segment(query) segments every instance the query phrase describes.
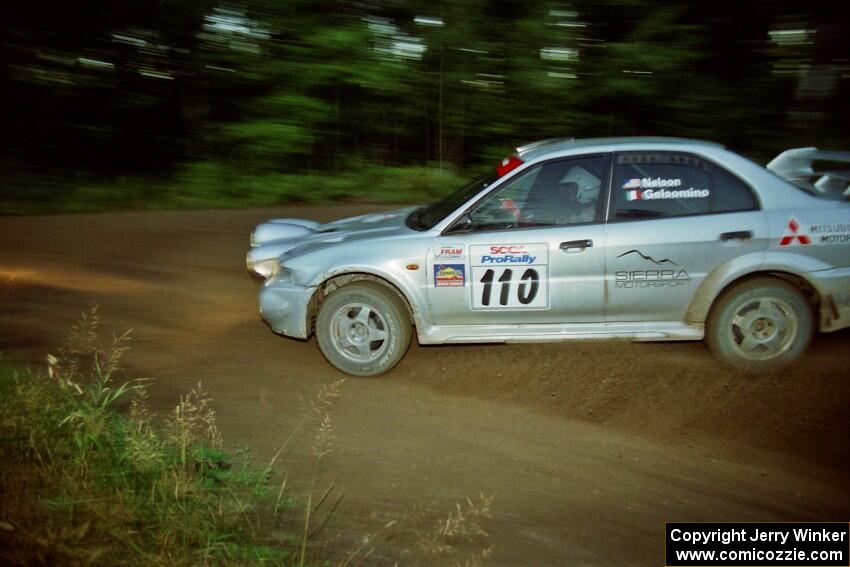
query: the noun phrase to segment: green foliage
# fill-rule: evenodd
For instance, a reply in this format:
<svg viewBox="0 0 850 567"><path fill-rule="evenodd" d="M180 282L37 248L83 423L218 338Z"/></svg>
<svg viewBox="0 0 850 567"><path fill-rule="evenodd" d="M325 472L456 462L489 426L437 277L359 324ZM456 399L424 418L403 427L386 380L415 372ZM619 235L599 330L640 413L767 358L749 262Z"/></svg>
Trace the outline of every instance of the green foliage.
<svg viewBox="0 0 850 567"><path fill-rule="evenodd" d="M429 171L423 181L407 173L434 163L441 170L465 171L491 165L518 144L552 136L665 135L707 138L766 160L789 146L842 146L850 123L842 65L850 56L846 22L831 15L832 5L655 3L646 0L521 3L472 1L436 4L424 2L318 4L303 0L218 3L196 0L113 10L107 19L92 2L15 11L0 26L10 48L1 52L5 104L0 107L0 163L7 178L0 190L0 213L158 206L232 206L346 198L386 200L383 185L371 183L374 172L420 187L434 180ZM769 32L791 28L811 31L799 41L773 41ZM397 186L398 200L417 200L437 189ZM423 24L420 15L439 17L438 24Z"/></svg>
<svg viewBox="0 0 850 567"><path fill-rule="evenodd" d="M233 123L223 127L223 136L231 145L231 151L234 156L242 159L243 163L253 168L273 169L275 162L279 161L285 156L294 156L305 152L314 140L310 130L291 123L263 121Z"/></svg>
<svg viewBox="0 0 850 567"><path fill-rule="evenodd" d="M154 427L145 403L145 389L139 382L114 385L113 377L120 369L120 358L126 347L127 334L105 346L96 338L97 318L94 310L78 325L57 356L48 356L48 372L22 371L0 364L0 514L0 563L8 565L56 564L129 565L169 564L174 565L291 565L292 549L271 535L271 528L263 528L263 521L275 524L279 515L293 508L280 505L283 495L274 500L267 487L272 468L255 468L246 452L238 464L222 449L214 414L200 385L182 398L163 431Z"/></svg>
<svg viewBox="0 0 850 567"><path fill-rule="evenodd" d="M264 206L292 203L324 203L337 200L380 203L429 203L464 184L465 178L448 167L426 166L389 167L369 164L352 159L341 165L346 168L336 172L288 173L253 171L229 162L194 162L181 167L170 181L157 183L143 180L124 180L117 184L102 183L82 186L77 189L67 188L51 199L27 202L23 196L7 202L0 201L0 214L32 214L50 212L80 212L135 208L190 208Z"/></svg>

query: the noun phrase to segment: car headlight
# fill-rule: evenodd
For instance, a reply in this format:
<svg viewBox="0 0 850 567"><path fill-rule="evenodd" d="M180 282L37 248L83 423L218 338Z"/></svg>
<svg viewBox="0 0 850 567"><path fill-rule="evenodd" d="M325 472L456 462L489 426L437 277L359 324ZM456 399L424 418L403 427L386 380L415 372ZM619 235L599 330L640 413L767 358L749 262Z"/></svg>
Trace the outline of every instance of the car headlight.
<svg viewBox="0 0 850 567"><path fill-rule="evenodd" d="M294 272L292 269L284 267L278 264L278 268L274 276L273 276L267 280L267 283L276 282L274 283L294 284Z"/></svg>
<svg viewBox="0 0 850 567"><path fill-rule="evenodd" d="M269 259L254 262L249 268L255 273L267 279L275 277L281 268L280 264L277 258Z"/></svg>

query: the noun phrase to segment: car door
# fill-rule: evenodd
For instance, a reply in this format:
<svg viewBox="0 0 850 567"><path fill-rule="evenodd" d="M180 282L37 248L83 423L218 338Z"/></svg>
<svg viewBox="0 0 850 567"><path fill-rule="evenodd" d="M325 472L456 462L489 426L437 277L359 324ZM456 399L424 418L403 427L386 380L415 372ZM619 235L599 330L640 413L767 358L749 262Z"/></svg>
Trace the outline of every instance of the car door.
<svg viewBox="0 0 850 567"><path fill-rule="evenodd" d="M433 241L427 266L429 304L434 322L439 325L484 325L601 322L604 316L604 272L606 234L603 222L610 165L610 155L594 155L545 162L525 169L470 207L465 214L468 224L456 223Z"/></svg>
<svg viewBox="0 0 850 567"><path fill-rule="evenodd" d="M616 154L607 228L606 273L606 322L648 321L682 321L695 292L708 274L717 267L739 256L753 254L763 257L769 241L764 217L752 190L746 183L719 166L697 156L674 152L624 152Z"/></svg>

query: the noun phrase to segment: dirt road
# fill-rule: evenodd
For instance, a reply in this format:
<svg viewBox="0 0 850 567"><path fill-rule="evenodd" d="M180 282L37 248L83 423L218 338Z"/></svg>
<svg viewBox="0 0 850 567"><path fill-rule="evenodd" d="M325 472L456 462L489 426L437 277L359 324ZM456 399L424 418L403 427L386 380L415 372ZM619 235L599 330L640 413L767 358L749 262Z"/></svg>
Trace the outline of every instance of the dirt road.
<svg viewBox="0 0 850 567"><path fill-rule="evenodd" d="M334 483L336 493L345 493L336 518L325 530L328 554L355 548L362 537L417 506L433 504L426 520L435 521L468 495L495 494L492 518L485 525L496 550L488 565L662 565L664 521L847 520L850 516L848 427L850 423L850 333L819 336L806 358L795 367L770 376L738 376L718 366L700 344L579 343L497 346L413 347L394 372L378 379L347 379L332 413L336 450L317 466L306 428L295 434L281 461L297 492ZM273 216L298 216L326 220L375 209L360 206L239 211L175 212L0 218L0 348L6 356L37 360L59 343L80 312L97 303L106 330L133 329L133 347L126 359L130 377L152 377L151 396L155 410L165 413L199 379L214 400L223 434L230 446L250 446L260 462L267 461L301 421L318 389L342 377L324 361L313 344L276 337L257 317L256 286L243 267L249 231L255 223ZM404 560L405 537L378 540L372 565Z"/></svg>

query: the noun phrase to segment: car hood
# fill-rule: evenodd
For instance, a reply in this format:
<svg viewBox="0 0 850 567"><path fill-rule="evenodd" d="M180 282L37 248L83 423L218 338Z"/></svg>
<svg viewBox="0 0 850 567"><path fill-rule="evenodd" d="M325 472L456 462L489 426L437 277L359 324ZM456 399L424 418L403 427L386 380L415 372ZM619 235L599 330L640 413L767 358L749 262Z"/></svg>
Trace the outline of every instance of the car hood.
<svg viewBox="0 0 850 567"><path fill-rule="evenodd" d="M323 224L311 220L289 218L273 219L257 226L251 236L251 249L248 254L248 263L257 262L278 257L286 253L298 254L338 243L387 236L411 230L405 226L405 219L415 207L407 207L402 209L347 218Z"/></svg>

